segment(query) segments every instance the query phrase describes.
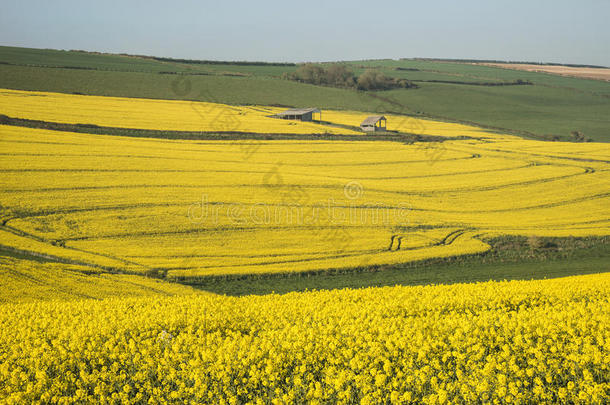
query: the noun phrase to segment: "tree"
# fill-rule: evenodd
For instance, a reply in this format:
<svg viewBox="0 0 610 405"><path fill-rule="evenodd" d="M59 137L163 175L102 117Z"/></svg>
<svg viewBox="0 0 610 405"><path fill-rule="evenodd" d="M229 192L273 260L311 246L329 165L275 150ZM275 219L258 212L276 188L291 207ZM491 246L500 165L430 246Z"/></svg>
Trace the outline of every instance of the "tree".
<svg viewBox="0 0 610 405"><path fill-rule="evenodd" d="M340 87L352 87L355 83L354 75L352 71L348 69L345 65L339 64L331 64L326 70L326 75L327 83Z"/></svg>
<svg viewBox="0 0 610 405"><path fill-rule="evenodd" d="M396 81L386 76L378 70L368 69L363 74L358 77L357 83L360 90L382 90L389 89L395 87Z"/></svg>
<svg viewBox="0 0 610 405"><path fill-rule="evenodd" d="M571 134L572 137L575 142L585 142L586 139L584 134L582 132L578 131L572 131Z"/></svg>
<svg viewBox="0 0 610 405"><path fill-rule="evenodd" d="M317 85L324 85L347 88L357 88L361 90L385 90L395 88L408 88L416 86L407 80L389 77L377 70L371 69L368 70L358 77L346 66L342 64L332 64L325 68L322 66L311 63L306 63L299 66L296 71L290 74L286 73L282 75L283 78Z"/></svg>
<svg viewBox="0 0 610 405"><path fill-rule="evenodd" d="M325 73L324 69L317 65L311 63L307 63L298 67L295 73L296 79L304 82L318 85L322 84L326 84Z"/></svg>

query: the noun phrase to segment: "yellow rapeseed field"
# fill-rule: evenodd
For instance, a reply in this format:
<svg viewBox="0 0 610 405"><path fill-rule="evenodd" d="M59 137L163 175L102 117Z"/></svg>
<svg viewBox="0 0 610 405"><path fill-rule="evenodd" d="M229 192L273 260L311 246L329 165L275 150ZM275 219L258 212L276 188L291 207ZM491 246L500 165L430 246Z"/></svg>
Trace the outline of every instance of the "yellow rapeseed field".
<svg viewBox="0 0 610 405"><path fill-rule="evenodd" d="M610 402L610 273L545 280L407 287L403 286L234 297L214 295L171 282L201 277L303 272L353 268L483 252L489 249L484 238L500 235L579 236L610 234L610 145L597 143L577 144L526 140L463 125L389 115L389 130L451 138L441 142L406 143L356 140L226 141L149 139L73 133L0 125L0 404L52 403L147 404L190 403L231 404L285 404L606 403ZM366 113L324 111L324 120L346 127L283 121L266 117L280 109L261 106L237 107L210 103L112 98L0 90L0 113L16 118L139 129L314 134L328 133L346 134L362 120Z"/></svg>
<svg viewBox="0 0 610 405"><path fill-rule="evenodd" d="M375 404L516 403L609 403L610 391L610 273L540 281L491 282L445 286L395 287L298 293L237 298L195 295L165 298L155 297L0 305L0 402L8 404L39 403L141 403L280 404L303 403Z"/></svg>
<svg viewBox="0 0 610 405"><path fill-rule="evenodd" d="M0 221L0 245L111 268L134 271L169 270L168 276L178 278L214 275L277 273L359 267L481 252L489 248L480 239L499 234L554 236L607 235L610 231L610 147L605 144L546 143L501 136L409 144L374 141L186 141L128 138L0 126L0 169L5 174L0 180Z"/></svg>

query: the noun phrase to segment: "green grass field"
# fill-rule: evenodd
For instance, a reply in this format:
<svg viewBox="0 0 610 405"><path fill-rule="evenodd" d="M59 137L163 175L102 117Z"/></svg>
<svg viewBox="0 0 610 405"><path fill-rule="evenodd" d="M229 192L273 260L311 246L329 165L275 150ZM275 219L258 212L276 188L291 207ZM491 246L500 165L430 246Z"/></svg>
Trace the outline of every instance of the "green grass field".
<svg viewBox="0 0 610 405"><path fill-rule="evenodd" d="M126 56L8 47L0 47L0 88L35 90L110 96L198 100L237 104L260 104L290 106L315 106L323 108L417 115L475 124L513 132L526 136L556 135L568 140L571 131L582 131L588 138L598 141L610 141L610 82L562 77L543 73L527 72L462 63L415 60L385 60L348 62L358 74L368 67L376 67L389 76L413 80L420 88L373 92L364 92L304 84L280 79L281 73L294 71L294 66L195 63L157 60ZM511 83L517 80L530 81L531 85L485 86L481 83Z"/></svg>

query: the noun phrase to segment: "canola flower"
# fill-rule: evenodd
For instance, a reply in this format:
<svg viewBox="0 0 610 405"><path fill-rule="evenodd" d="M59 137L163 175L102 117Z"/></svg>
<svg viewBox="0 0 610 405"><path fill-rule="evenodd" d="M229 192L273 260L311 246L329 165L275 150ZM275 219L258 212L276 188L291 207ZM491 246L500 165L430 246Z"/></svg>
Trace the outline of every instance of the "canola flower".
<svg viewBox="0 0 610 405"><path fill-rule="evenodd" d="M411 287L393 287L309 292L236 298L204 295L43 302L0 305L0 402L8 404L35 403L167 403L254 404L331 403L393 404L416 403L432 404L481 402L490 403L607 403L610 399L610 273L536 281L520 281Z"/></svg>

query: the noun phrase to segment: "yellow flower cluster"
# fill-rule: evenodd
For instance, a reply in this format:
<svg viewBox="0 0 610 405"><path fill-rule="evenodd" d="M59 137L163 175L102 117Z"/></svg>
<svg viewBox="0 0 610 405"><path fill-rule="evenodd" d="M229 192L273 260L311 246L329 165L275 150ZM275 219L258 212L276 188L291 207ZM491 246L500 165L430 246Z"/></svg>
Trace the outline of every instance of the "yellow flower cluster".
<svg viewBox="0 0 610 405"><path fill-rule="evenodd" d="M214 296L155 297L0 305L0 402L9 404L36 403L140 403L287 404L292 403L433 404L456 403L609 403L610 395L610 272L596 275L539 281L492 282L444 286L394 287L311 292L237 298Z"/></svg>
<svg viewBox="0 0 610 405"><path fill-rule="evenodd" d="M609 235L610 231L610 207L609 144L550 143L507 138L418 143L410 145L377 141L214 141L200 142L117 137L0 126L0 142L3 146L0 168L5 175L0 178L0 221L7 221L0 229L0 243L15 248L124 270L145 271L152 268L166 268L173 277L305 271L365 266L481 252L489 247L480 241L481 236L503 234L563 236Z"/></svg>

